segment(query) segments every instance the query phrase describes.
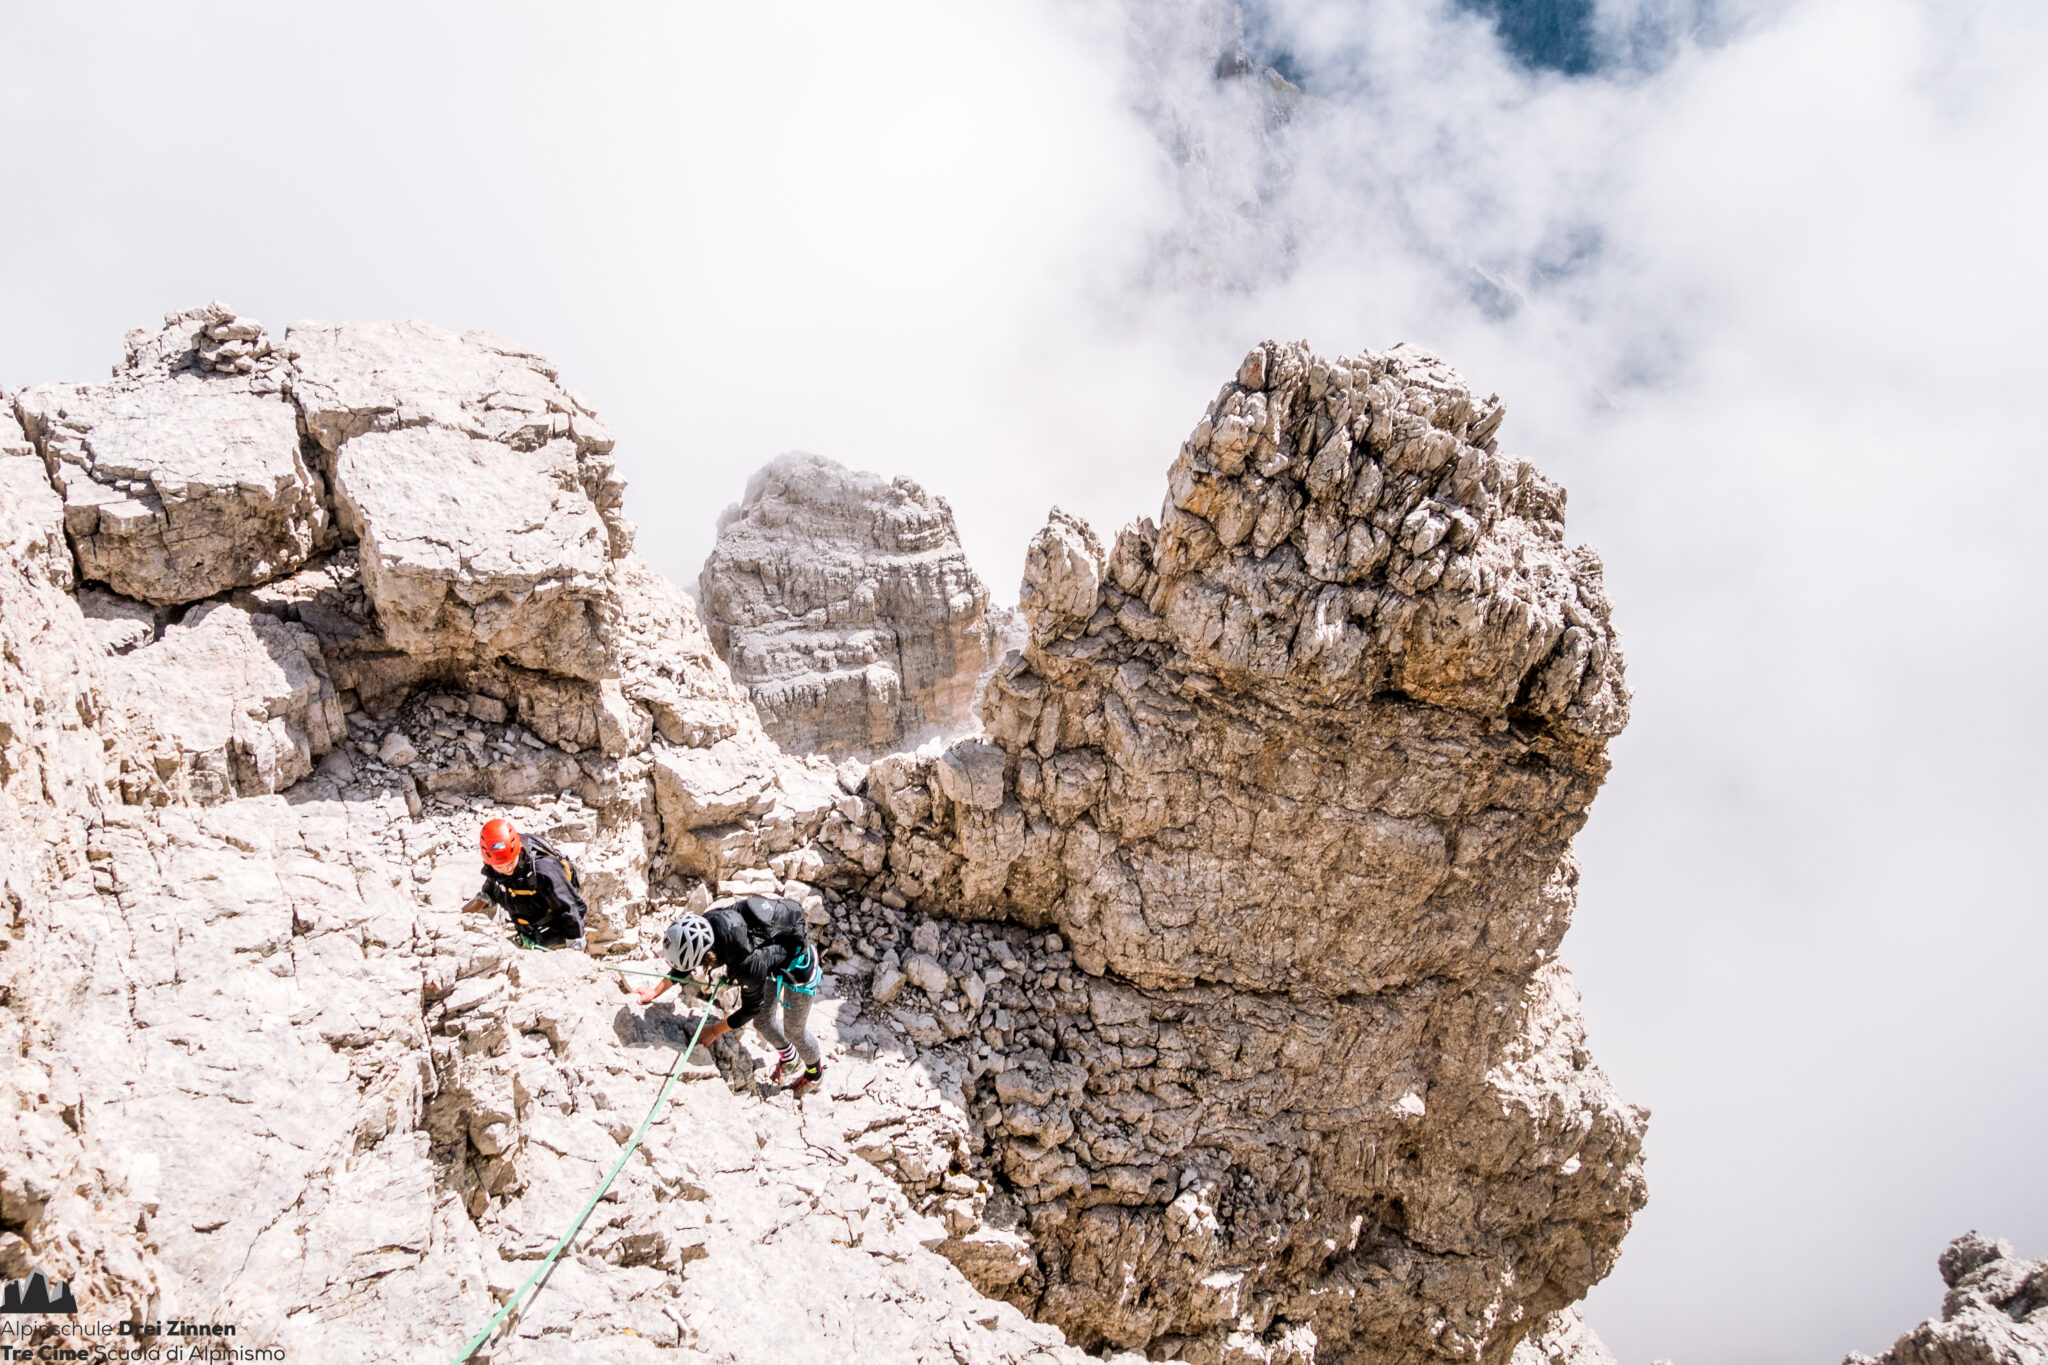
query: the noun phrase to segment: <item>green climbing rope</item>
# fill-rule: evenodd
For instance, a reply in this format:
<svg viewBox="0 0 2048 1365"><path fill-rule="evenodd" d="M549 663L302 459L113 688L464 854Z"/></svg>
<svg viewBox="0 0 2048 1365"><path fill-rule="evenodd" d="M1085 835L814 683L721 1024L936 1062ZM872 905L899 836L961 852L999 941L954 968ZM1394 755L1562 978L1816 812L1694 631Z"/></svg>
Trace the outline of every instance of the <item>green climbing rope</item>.
<svg viewBox="0 0 2048 1365"><path fill-rule="evenodd" d="M631 969L600 964L596 964L599 970L623 974L670 979L670 973L638 969ZM709 984L690 978L688 983L702 986Z"/></svg>
<svg viewBox="0 0 2048 1365"><path fill-rule="evenodd" d="M580 1231L584 1223L638 1147L648 1129L661 1109L711 1016L708 1008L701 1016L688 1046L680 1051L658 1096L609 1173L538 1267L452 1361L450 1365L463 1365L521 1303L529 1291L548 1271Z"/></svg>
<svg viewBox="0 0 2048 1365"><path fill-rule="evenodd" d="M722 984L707 980L690 977L677 982L671 973L594 964L599 970L621 974L641 976L673 981L680 985L688 985L696 987L703 991L711 992L722 988Z"/></svg>

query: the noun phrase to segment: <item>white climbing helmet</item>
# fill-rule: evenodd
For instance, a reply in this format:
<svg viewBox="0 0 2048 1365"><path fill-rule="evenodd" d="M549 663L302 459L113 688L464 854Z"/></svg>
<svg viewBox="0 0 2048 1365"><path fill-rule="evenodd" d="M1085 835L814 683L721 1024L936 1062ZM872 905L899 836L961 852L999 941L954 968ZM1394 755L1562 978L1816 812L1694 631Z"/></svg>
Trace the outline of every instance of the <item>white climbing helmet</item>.
<svg viewBox="0 0 2048 1365"><path fill-rule="evenodd" d="M673 922L666 931L662 948L663 956L673 969L686 974L694 971L712 945L713 937L711 928L704 916L694 913L686 913Z"/></svg>

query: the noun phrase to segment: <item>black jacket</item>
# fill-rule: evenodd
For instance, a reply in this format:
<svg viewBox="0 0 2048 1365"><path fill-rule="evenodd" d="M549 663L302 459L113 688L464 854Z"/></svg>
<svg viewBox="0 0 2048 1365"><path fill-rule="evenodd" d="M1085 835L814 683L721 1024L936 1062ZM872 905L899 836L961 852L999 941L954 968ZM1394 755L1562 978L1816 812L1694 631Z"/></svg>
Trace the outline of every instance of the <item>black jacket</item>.
<svg viewBox="0 0 2048 1365"><path fill-rule="evenodd" d="M705 916L713 934L713 949L728 981L741 987L741 1004L725 1021L736 1030L754 1019L766 1002L770 988L779 977L790 974L800 978L815 972L816 954L809 941L808 926L799 903L785 898L748 897L734 905L711 908ZM680 974L671 973L671 980L685 980Z"/></svg>
<svg viewBox="0 0 2048 1365"><path fill-rule="evenodd" d="M567 863L548 841L536 835L522 835L522 854L510 873L501 873L485 865L482 895L506 910L525 937L534 938L542 934L570 939L583 937L586 906Z"/></svg>

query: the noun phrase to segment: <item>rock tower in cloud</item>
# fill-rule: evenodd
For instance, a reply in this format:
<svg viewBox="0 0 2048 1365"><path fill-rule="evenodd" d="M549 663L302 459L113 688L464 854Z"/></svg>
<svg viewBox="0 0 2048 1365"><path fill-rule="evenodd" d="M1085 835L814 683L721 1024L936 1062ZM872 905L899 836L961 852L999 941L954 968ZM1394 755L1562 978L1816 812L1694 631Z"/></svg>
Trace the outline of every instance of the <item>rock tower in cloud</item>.
<svg viewBox="0 0 2048 1365"><path fill-rule="evenodd" d="M2048 1259L2029 1260L2016 1256L2011 1244L1972 1232L1953 1240L1938 1257L1937 1268L1947 1290L1938 1318L1927 1319L1899 1338L1887 1353L1875 1358L1852 1351L1843 1365L2040 1365L2048 1360Z"/></svg>
<svg viewBox="0 0 2048 1365"><path fill-rule="evenodd" d="M712 641L753 700L768 733L788 751L869 758L972 728L980 685L999 645L999 621L990 613L988 592L964 558L949 505L910 480L855 472L816 455L786 454L752 477L742 501L721 516L719 537L699 576L699 600Z"/></svg>

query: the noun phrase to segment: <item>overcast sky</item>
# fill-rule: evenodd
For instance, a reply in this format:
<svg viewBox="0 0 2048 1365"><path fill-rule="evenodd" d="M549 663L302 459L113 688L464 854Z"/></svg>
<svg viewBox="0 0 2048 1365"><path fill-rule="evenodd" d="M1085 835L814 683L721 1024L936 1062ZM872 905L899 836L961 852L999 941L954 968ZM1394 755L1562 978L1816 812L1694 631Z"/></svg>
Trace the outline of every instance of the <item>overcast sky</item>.
<svg viewBox="0 0 2048 1365"><path fill-rule="evenodd" d="M580 7L379 5L98 11L6 2L0 384L104 375L127 328L216 297L268 323L399 315L498 331L548 355L614 426L645 553L692 585L718 514L763 460L793 448L920 480L952 501L970 554L999 597L1013 601L1024 542L1056 501L1111 534L1158 507L1172 453L1250 344L1303 337L1328 355L1409 340L1438 350L1510 409L1502 441L1570 486L1573 534L1603 551L1637 705L1581 848L1584 900L1564 952L1580 974L1596 1054L1627 1097L1651 1105L1649 1205L1588 1312L1625 1365L1822 1360L1881 1347L1940 1304L1934 1254L1970 1226L2048 1255L2048 924L2037 854L2046 845L2042 510L2048 9L2030 0L1569 0L1491 5L1270 0L1240 14L1217 2Z"/></svg>

